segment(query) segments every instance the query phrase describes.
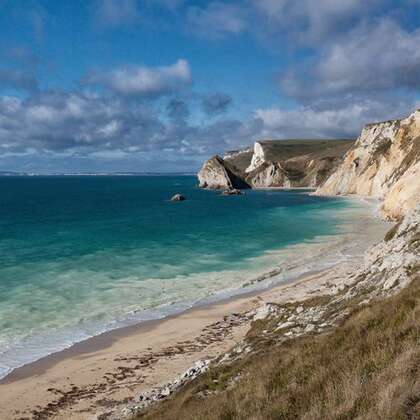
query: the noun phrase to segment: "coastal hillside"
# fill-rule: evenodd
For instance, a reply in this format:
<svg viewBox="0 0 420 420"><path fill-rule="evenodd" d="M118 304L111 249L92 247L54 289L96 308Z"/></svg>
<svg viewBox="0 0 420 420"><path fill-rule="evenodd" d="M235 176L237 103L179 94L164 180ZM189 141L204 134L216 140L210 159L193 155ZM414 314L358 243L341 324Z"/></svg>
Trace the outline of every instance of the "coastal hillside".
<svg viewBox="0 0 420 420"><path fill-rule="evenodd" d="M415 317L420 309L420 281L418 277L410 286L399 295L361 307L354 301L349 318L332 334L310 335L275 344L269 334L265 340L258 341L260 352L244 358L231 365L214 368L171 400L135 419L256 419L376 419L418 419L420 415L419 398L420 393L419 370L420 349L418 344L420 337ZM275 322L275 317L254 326L250 333L261 337L261 329L271 322Z"/></svg>
<svg viewBox="0 0 420 420"><path fill-rule="evenodd" d="M420 207L388 231L383 241L369 249L361 267L341 279L341 285L306 300L281 304L269 302L247 315L252 319L250 328L244 340L215 360L202 361L188 377L182 377L152 393L141 396L138 403L130 408L131 412L138 412L134 419L248 419L251 412L254 419L292 419L359 418L414 419L420 417L420 326L418 321L420 310ZM162 399L167 399L162 404L153 404Z"/></svg>
<svg viewBox="0 0 420 420"><path fill-rule="evenodd" d="M228 152L223 158L215 156L206 161L198 174L199 184L202 188L220 189L229 188L308 187L316 187L322 184L333 171L337 168L345 154L354 144L353 140L273 140L256 142L253 147L238 151Z"/></svg>
<svg viewBox="0 0 420 420"><path fill-rule="evenodd" d="M420 110L417 110L406 118L367 125L363 130L352 149L348 151L339 167L318 190L317 194L328 195L353 194L372 197L383 200L382 209L384 216L393 219L400 219L409 210L414 208L420 197Z"/></svg>

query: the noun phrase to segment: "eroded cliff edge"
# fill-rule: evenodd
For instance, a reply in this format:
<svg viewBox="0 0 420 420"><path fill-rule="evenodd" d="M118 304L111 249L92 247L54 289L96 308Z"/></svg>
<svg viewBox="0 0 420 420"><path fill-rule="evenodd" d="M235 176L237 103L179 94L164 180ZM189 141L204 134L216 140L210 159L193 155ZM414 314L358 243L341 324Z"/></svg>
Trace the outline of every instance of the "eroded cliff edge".
<svg viewBox="0 0 420 420"><path fill-rule="evenodd" d="M391 219L400 219L417 205L420 197L420 110L417 110L406 118L367 125L363 130L352 149L347 152L342 162L336 170L316 192L320 195L343 195L352 194L372 197L383 200L381 209L385 217Z"/></svg>
<svg viewBox="0 0 420 420"><path fill-rule="evenodd" d="M260 141L255 143L253 147L226 153L223 158L219 156L215 156L206 161L198 174L200 187L216 189L235 188L257 188L284 187L288 188L301 187L315 188L322 184L334 171L342 161L344 154L353 146L354 140L281 140L277 141Z"/></svg>

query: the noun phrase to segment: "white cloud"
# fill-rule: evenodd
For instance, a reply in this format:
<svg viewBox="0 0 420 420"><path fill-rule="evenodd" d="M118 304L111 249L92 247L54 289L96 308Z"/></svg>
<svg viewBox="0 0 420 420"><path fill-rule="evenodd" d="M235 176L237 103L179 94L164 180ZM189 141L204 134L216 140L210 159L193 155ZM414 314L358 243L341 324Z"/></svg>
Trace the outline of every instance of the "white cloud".
<svg viewBox="0 0 420 420"><path fill-rule="evenodd" d="M370 15L375 6L380 5L380 0L305 0L296 1L294 0L252 0L255 9L261 13L273 32L287 32L290 39L308 43L316 43L327 40L333 35L336 35L346 30L354 24L354 19L359 20Z"/></svg>
<svg viewBox="0 0 420 420"><path fill-rule="evenodd" d="M294 97L303 99L348 94L356 95L363 94L377 95L379 93L404 88L417 91L420 87L420 48L420 30L409 32L405 31L396 23L387 18L374 25L362 25L357 27L346 36L338 40L320 51L317 57L311 63L303 63L287 73L282 79L281 85L285 92Z"/></svg>
<svg viewBox="0 0 420 420"><path fill-rule="evenodd" d="M168 110L160 103L155 106L142 104L137 101L127 101L115 96L110 97L78 93L50 92L41 92L34 97L24 100L12 97L0 97L0 158L7 154L26 155L30 149L40 156L44 155L89 157L120 156L124 153L130 155L134 153L140 154L157 153L164 150L171 150L174 159L178 153L188 157L223 151L226 147L230 149L237 139L246 140L250 137L238 136L239 131L243 128L243 122L231 120L222 120L208 124L198 125L191 124L187 121L188 113L187 104L179 100L175 105L173 99L169 100ZM170 122L164 117L167 111L171 112ZM173 106L182 108L173 110Z"/></svg>
<svg viewBox="0 0 420 420"><path fill-rule="evenodd" d="M415 103L411 102L389 103L384 103L371 100L366 100L361 102L345 104L334 109L317 110L309 106L302 106L296 109L290 110L279 108L258 109L255 113L255 119L260 122L260 135L264 138L345 138L352 138L358 135L365 124L372 122L405 116L415 108Z"/></svg>
<svg viewBox="0 0 420 420"><path fill-rule="evenodd" d="M180 59L172 65L153 68L142 66L123 68L104 73L98 73L88 76L85 81L87 83L102 85L120 94L127 95L150 96L159 96L181 90L190 85L192 81L191 70L189 64L186 60Z"/></svg>
<svg viewBox="0 0 420 420"><path fill-rule="evenodd" d="M341 91L348 89L385 89L397 87L420 87L420 80L418 76L420 72L420 30L409 33L405 31L395 23L389 20L384 20L374 27L364 26L355 30L345 41L334 44L319 63L318 71L328 89Z"/></svg>
<svg viewBox="0 0 420 420"><path fill-rule="evenodd" d="M220 38L229 35L237 35L245 31L247 26L246 17L246 9L234 3L216 2L209 3L206 7L202 7L193 6L188 9L187 14L187 24L190 31L197 35L208 38Z"/></svg>

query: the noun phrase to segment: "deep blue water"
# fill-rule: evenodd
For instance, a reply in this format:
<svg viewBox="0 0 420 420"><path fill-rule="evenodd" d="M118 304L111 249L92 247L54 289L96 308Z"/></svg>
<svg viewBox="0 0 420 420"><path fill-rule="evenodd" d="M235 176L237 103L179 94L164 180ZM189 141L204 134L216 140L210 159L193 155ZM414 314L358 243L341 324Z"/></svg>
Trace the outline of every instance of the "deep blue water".
<svg viewBox="0 0 420 420"><path fill-rule="evenodd" d="M294 244L309 243L324 236L340 234L343 223L343 214L350 204L345 200L311 196L301 191L247 191L245 195L225 197L216 192L197 189L195 177L182 176L74 177L0 177L0 376L12 367L104 330L140 319L144 310L156 310L150 316L187 302L191 303L228 288L238 288L252 277L269 269L267 254ZM187 198L185 202L173 203L169 200L174 193L183 193Z"/></svg>

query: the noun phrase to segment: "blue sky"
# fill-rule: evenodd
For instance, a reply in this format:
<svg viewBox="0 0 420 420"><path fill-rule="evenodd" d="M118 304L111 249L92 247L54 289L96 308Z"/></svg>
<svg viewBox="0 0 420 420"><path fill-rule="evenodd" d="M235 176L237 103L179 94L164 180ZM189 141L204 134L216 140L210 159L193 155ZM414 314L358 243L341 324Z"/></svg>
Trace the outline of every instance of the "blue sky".
<svg viewBox="0 0 420 420"><path fill-rule="evenodd" d="M208 155L242 147L262 138L332 138L357 136L363 125L372 121L404 116L419 106L420 72L420 0L358 0L300 0L187 1L182 0L0 0L0 170L32 171L45 173L67 171L194 171Z"/></svg>

